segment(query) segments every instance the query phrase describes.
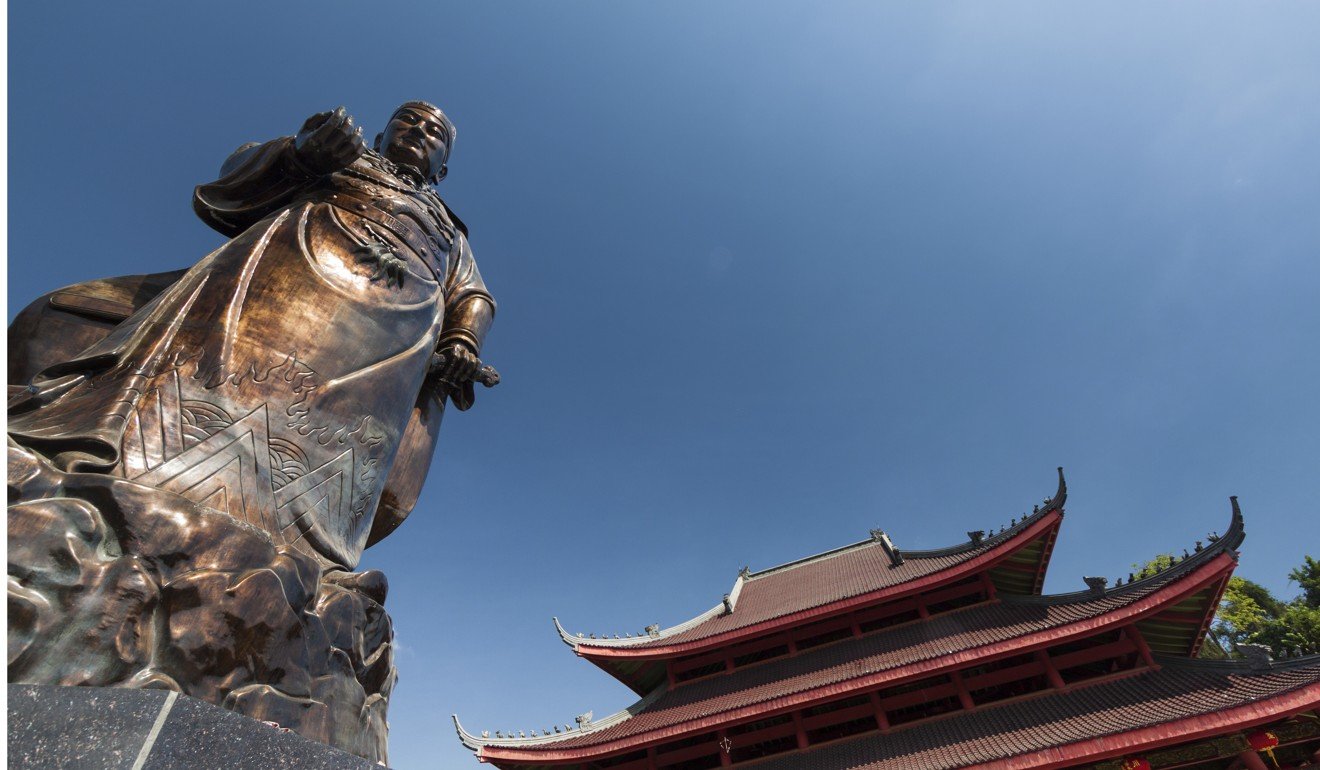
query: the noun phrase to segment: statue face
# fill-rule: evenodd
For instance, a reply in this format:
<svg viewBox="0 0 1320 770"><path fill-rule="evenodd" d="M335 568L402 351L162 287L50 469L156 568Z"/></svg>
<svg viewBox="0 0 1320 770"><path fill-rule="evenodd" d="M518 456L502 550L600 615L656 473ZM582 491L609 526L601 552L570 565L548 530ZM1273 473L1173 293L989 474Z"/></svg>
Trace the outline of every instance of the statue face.
<svg viewBox="0 0 1320 770"><path fill-rule="evenodd" d="M446 126L428 112L405 107L397 112L386 126L381 136L381 154L396 164L410 166L420 171L423 177L430 178L440 173L447 157L450 139Z"/></svg>

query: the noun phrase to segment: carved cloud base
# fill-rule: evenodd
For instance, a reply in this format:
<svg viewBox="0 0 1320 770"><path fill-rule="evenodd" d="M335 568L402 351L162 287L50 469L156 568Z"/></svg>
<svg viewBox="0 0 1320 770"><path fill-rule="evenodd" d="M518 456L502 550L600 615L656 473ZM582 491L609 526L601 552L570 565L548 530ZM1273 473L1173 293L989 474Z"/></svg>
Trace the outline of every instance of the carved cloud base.
<svg viewBox="0 0 1320 770"><path fill-rule="evenodd" d="M10 442L8 453L8 531L9 682L170 689L263 720L373 761L386 762L386 705L395 680L391 622L383 607L387 583L381 572L326 571L311 557L288 546L276 546L266 533L229 515L162 490L102 474L60 472L40 457Z"/></svg>

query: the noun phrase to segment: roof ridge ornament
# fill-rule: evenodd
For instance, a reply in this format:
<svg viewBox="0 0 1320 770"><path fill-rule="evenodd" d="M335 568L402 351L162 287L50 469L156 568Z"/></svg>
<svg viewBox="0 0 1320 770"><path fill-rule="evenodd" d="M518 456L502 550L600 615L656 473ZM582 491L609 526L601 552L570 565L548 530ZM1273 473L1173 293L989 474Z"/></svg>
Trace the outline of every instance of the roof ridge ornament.
<svg viewBox="0 0 1320 770"><path fill-rule="evenodd" d="M1098 596L1104 596L1108 585L1108 578L1101 576L1084 576L1083 580L1086 584L1092 593Z"/></svg>
<svg viewBox="0 0 1320 770"><path fill-rule="evenodd" d="M904 563L903 557L900 551L894 544L885 531L873 528L870 532L873 540L879 544L889 560L891 567L896 567Z"/></svg>
<svg viewBox="0 0 1320 770"><path fill-rule="evenodd" d="M1261 671L1268 670L1272 661L1272 650L1270 646L1262 644L1252 643L1250 644L1238 644L1235 649L1242 654L1253 671Z"/></svg>

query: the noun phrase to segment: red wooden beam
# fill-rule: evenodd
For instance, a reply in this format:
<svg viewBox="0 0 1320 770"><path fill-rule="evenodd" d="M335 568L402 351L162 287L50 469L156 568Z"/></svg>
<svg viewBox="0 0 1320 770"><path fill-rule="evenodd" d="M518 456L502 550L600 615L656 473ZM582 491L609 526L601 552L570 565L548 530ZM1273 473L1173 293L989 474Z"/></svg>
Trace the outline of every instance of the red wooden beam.
<svg viewBox="0 0 1320 770"><path fill-rule="evenodd" d="M1039 657L1044 651L1038 651L1035 660L1010 667L964 678L970 692L1025 679L1039 675L1047 675L1046 664L1041 662Z"/></svg>
<svg viewBox="0 0 1320 770"><path fill-rule="evenodd" d="M1224 591L1232 573L1224 576L1222 580L1216 588L1213 599L1210 603L1203 623L1190 652L1191 657L1197 657L1219 606Z"/></svg>
<svg viewBox="0 0 1320 770"><path fill-rule="evenodd" d="M890 724L884 707L877 693L873 691L868 695L874 712L878 728L883 732L890 728Z"/></svg>
<svg viewBox="0 0 1320 770"><path fill-rule="evenodd" d="M793 711L793 722L796 735L797 749L806 749L809 745L809 740L803 724L802 711Z"/></svg>
<svg viewBox="0 0 1320 770"><path fill-rule="evenodd" d="M1055 656L1050 656L1050 664L1060 671L1077 666L1119 656L1136 650L1137 648L1132 640L1128 638L1121 638L1116 641Z"/></svg>
<svg viewBox="0 0 1320 770"><path fill-rule="evenodd" d="M1048 680L1053 688L1058 689L1064 688L1065 684L1058 670L1053 663L1047 649L1041 649L1036 652L1037 659L1043 666Z"/></svg>
<svg viewBox="0 0 1320 770"><path fill-rule="evenodd" d="M1124 626L1122 629L1123 636L1131 640L1135 645L1140 655L1147 666L1154 668L1158 668L1149 646L1146 642L1134 623Z"/></svg>
<svg viewBox="0 0 1320 770"><path fill-rule="evenodd" d="M1057 528L1047 534L1046 540L1037 569L1037 578L1033 588L1033 593L1039 595L1042 591L1046 574L1058 534Z"/></svg>
<svg viewBox="0 0 1320 770"><path fill-rule="evenodd" d="M804 715L803 719L804 729L810 732L832 725L851 721L869 716L872 712L871 704L860 704L855 706L810 716Z"/></svg>
<svg viewBox="0 0 1320 770"><path fill-rule="evenodd" d="M956 670L950 673L950 676L957 689L958 698L963 709L969 710L975 707L975 704L962 677L961 672Z"/></svg>

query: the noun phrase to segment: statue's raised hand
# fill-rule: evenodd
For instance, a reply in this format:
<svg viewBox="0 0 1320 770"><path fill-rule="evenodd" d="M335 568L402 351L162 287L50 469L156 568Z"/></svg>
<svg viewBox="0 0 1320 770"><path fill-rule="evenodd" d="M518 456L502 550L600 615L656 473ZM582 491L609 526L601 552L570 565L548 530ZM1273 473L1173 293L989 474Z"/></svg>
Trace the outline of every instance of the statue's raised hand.
<svg viewBox="0 0 1320 770"><path fill-rule="evenodd" d="M305 121L294 140L294 150L298 164L309 172L318 175L330 174L351 164L365 152L366 146L360 127L355 127L353 120L342 106L333 111L318 113Z"/></svg>
<svg viewBox="0 0 1320 770"><path fill-rule="evenodd" d="M353 248L352 252L356 257L358 263L366 264L374 267L374 272L368 280L375 281L384 279L386 287L396 283L399 288L403 288L405 277L408 272L406 263L397 256L389 246L382 243L370 243Z"/></svg>

